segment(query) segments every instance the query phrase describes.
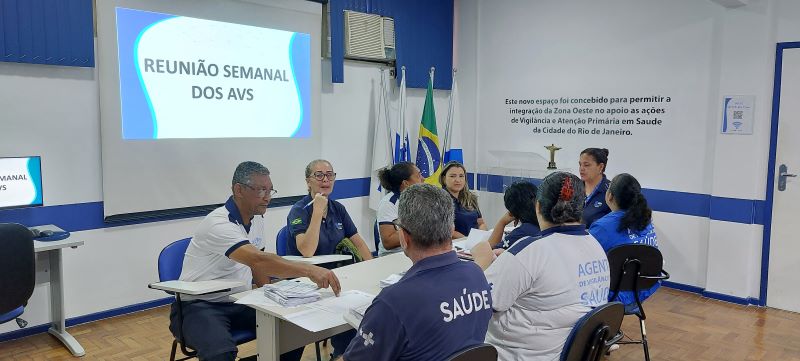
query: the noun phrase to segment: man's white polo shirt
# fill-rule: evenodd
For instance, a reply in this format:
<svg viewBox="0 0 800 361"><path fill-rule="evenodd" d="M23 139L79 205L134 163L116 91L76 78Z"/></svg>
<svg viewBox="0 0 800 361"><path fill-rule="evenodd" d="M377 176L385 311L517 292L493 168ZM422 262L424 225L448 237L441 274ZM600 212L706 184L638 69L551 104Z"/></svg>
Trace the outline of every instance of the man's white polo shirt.
<svg viewBox="0 0 800 361"><path fill-rule="evenodd" d="M264 225L263 216L259 215L252 218L248 227L244 225L239 211L231 196L223 206L216 209L207 215L202 221L190 243L185 254L180 280L187 281L222 280L236 280L245 282L245 286L228 291L201 296L184 296L181 300L202 300L214 302L230 302L229 295L251 289L252 275L249 267L228 258L231 253L240 247L249 243L260 249L264 249Z"/></svg>

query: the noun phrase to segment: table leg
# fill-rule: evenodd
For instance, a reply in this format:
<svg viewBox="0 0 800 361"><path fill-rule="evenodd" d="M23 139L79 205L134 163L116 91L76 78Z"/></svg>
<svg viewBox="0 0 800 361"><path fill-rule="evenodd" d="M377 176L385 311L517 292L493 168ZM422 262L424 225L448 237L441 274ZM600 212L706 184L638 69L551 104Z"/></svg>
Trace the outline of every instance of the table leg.
<svg viewBox="0 0 800 361"><path fill-rule="evenodd" d="M279 361L280 354L279 347L280 343L279 334L279 326L280 320L270 315L263 312L256 312L257 324L257 339L258 361Z"/></svg>
<svg viewBox="0 0 800 361"><path fill-rule="evenodd" d="M75 338L66 331L65 320L62 269L62 249L48 251L48 255L50 266L50 294L51 326L48 331L52 335L61 341L75 357L85 356L85 352L83 348Z"/></svg>

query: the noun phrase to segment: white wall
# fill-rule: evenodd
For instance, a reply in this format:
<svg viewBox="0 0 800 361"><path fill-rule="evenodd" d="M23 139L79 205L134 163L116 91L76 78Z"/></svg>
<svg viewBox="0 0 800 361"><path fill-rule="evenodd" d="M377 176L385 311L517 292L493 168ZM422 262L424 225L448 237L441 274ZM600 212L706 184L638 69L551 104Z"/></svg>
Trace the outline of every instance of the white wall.
<svg viewBox="0 0 800 361"><path fill-rule="evenodd" d="M4 63L0 63L0 122L4 128L0 135L0 156L42 155L45 206L50 206L102 201L98 86L95 69L87 69ZM157 255L163 247L174 240L190 236L201 218L186 219L74 232L71 237L86 242L81 248L64 250L65 305L67 318L80 316L163 298L168 295L147 288L147 284L157 281ZM324 59L322 92L322 155L332 162L340 180L369 177L370 171L373 128L380 78L379 66L371 64L345 62L345 84L330 84L330 63ZM36 278L39 282L23 316L31 327L49 322L48 291L45 273L39 273ZM372 229L375 213L369 209L367 196L342 200L370 248L374 248ZM424 89L408 89L408 118L410 122L412 139L416 139L425 93ZM289 207L268 209L266 237L271 240L285 223ZM439 129L443 129L447 114L447 91L434 91ZM14 322L0 325L0 333L18 330ZM392 86L392 100L396 100L398 87ZM304 182L303 176L297 173L296 182ZM266 248L273 252L274 243Z"/></svg>
<svg viewBox="0 0 800 361"><path fill-rule="evenodd" d="M536 1L512 0L486 2L458 0L458 20L469 36L458 37L458 59L475 79L474 110L477 115L477 167L484 170L499 163L488 154L492 150L538 153L547 159L549 153L542 147L553 142L564 148L555 156L559 167L575 171L579 152L586 147L610 148L609 176L622 172L632 173L648 188L751 200L765 199L775 42L800 40L800 3L790 0L761 0L730 10L711 1L683 0L618 0L613 2L540 0ZM703 217L657 212L653 217L673 281L740 298L759 297L763 225L712 221ZM674 97L663 127L637 130L634 137L533 134L528 127L510 125L506 98L524 98L598 96L626 96L660 94ZM723 95L756 95L755 134L741 136L719 135ZM503 209L500 195L481 193L486 222L492 226Z"/></svg>

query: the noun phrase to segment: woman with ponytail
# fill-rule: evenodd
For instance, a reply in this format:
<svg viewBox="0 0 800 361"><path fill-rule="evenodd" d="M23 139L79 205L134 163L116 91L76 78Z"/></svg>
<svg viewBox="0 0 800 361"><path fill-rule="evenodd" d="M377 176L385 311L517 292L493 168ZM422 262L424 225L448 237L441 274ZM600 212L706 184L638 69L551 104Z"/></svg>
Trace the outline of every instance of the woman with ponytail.
<svg viewBox="0 0 800 361"><path fill-rule="evenodd" d="M378 242L378 255L382 256L393 253L402 252L399 239L399 232L396 230L393 222L398 219L398 210L397 203L401 192L413 184L423 183L425 178L421 174L420 170L413 163L407 162L401 162L389 167L383 168L378 172L378 176L381 186L389 192L380 200L377 211Z"/></svg>
<svg viewBox="0 0 800 361"><path fill-rule="evenodd" d="M593 223L589 231L598 241L606 253L616 246L626 244L643 244L658 248L657 238L652 223L652 211L642 193L640 184L631 174L623 173L613 178L605 195L606 202L610 208L611 212ZM617 300L625 304L627 308L636 307L635 298L632 291L618 293ZM660 281L651 288L646 290L640 290L640 300L643 301L655 292L660 285Z"/></svg>
<svg viewBox="0 0 800 361"><path fill-rule="evenodd" d="M596 239L587 233L581 221L585 196L583 182L575 175L563 172L549 174L538 187L534 205L541 232L541 236L521 238L506 251L495 257L488 242L480 242L472 251L475 260L485 271L487 279L492 286L491 303L495 313L490 323L486 341L496 346L500 360L549 360L558 359L568 335L577 321L594 307L606 304L608 296L610 273L606 256Z"/></svg>

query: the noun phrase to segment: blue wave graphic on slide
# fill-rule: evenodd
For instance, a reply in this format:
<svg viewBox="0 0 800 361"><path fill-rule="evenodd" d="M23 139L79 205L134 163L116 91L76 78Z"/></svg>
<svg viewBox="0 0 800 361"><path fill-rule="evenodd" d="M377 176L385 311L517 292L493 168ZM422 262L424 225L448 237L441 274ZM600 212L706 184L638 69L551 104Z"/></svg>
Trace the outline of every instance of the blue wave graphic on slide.
<svg viewBox="0 0 800 361"><path fill-rule="evenodd" d="M122 125L122 133L123 139L154 139L157 134L157 128L155 116L149 97L140 75L137 58L138 42L142 34L153 25L176 16L172 15L122 8L116 8L118 40L118 47Z"/></svg>
<svg viewBox="0 0 800 361"><path fill-rule="evenodd" d="M27 162L27 169L30 176L30 180L34 188L35 194L33 199L30 204L33 205L42 205L43 203L42 187L41 170L41 162L39 157L30 157Z"/></svg>
<svg viewBox="0 0 800 361"><path fill-rule="evenodd" d="M310 34L296 33L292 37L289 48L290 61L298 98L300 105L301 113L298 125L291 137L301 137L303 138L311 136L311 125L310 118L311 114L310 77ZM305 103L303 99L309 99Z"/></svg>

